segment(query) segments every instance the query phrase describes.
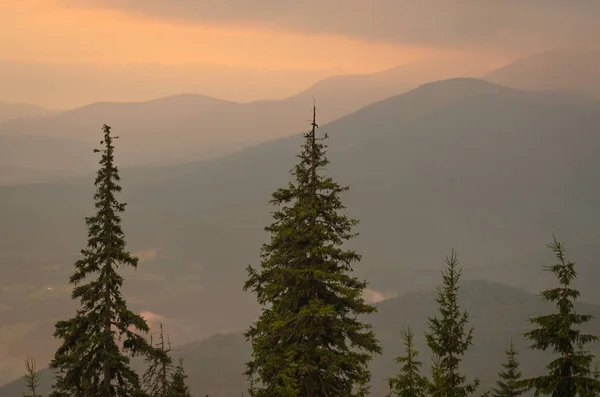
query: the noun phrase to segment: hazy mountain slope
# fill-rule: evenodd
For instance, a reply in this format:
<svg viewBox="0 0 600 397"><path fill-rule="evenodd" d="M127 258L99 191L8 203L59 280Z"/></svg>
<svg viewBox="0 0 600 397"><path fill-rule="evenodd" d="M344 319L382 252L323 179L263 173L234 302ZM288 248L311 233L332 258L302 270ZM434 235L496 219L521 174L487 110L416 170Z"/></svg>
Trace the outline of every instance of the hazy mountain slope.
<svg viewBox="0 0 600 397"><path fill-rule="evenodd" d="M574 49L570 50L556 50L533 55L519 59L507 65L485 75L484 79L499 84L511 87L534 90L558 90L575 92L600 97L600 49Z"/></svg>
<svg viewBox="0 0 600 397"><path fill-rule="evenodd" d="M426 59L373 74L349 76L337 76L323 81L303 92L283 100L236 103L193 94L178 95L145 102L119 103L96 103L66 112L51 118L37 119L20 119L0 124L0 134L25 135L45 135L79 140L91 144L96 143L98 131L105 122L119 131L121 152L126 154L122 159L122 164L128 166L173 164L217 157L235 151L252 144L290 135L305 127L307 110L311 108L313 95L319 104L320 120L325 123L346 115L368 104L406 91L426 82L456 76L478 76L487 68L474 60L446 56L441 59ZM78 158L67 152L58 152L53 155L70 164L70 169L80 169Z"/></svg>
<svg viewBox="0 0 600 397"><path fill-rule="evenodd" d="M369 104L407 91L425 83L440 80L459 77L477 77L490 71L491 65L479 57L468 56L464 54L439 54L441 55L427 57L376 73L359 75L334 76L330 78L322 80L306 90L285 100L305 106L315 97L319 106L323 122L334 120Z"/></svg>
<svg viewBox="0 0 600 397"><path fill-rule="evenodd" d="M61 178L73 176L74 171L68 171L50 170L36 169L14 166L6 166L0 165L0 185L9 185L29 183L49 182Z"/></svg>
<svg viewBox="0 0 600 397"><path fill-rule="evenodd" d="M495 375L501 368L501 363L505 360L504 351L512 338L520 352L519 360L526 376L540 374L548 356L526 350L528 344L520 335L529 329L528 317L548 313L551 307L542 303L537 296L500 284L474 281L464 283L460 291L462 304L471 314L471 324L475 326L474 345L467 354L462 369L472 378L477 375L482 381L482 388L486 388L495 382ZM247 387L243 372L251 351L250 345L240 333L216 335L201 341L178 347L176 353L184 358L192 393L197 396L209 396L238 397ZM428 317L437 314L434 290L423 293L409 294L380 303L378 313L368 317L384 348L384 354L375 358L372 364L372 395L383 395L386 390L383 379L394 374L399 369L392 359L404 353L399 330L409 324L415 329L417 346L426 372L430 363L430 353L426 346L422 331L426 329ZM595 305L581 305L577 309L597 317L586 329L600 335L600 307ZM17 381L0 388L0 397L19 396L24 391L22 381ZM43 383L44 395L50 383L47 373ZM593 349L598 352L598 345Z"/></svg>
<svg viewBox="0 0 600 397"><path fill-rule="evenodd" d="M24 117L41 117L53 115L59 113L58 111L47 109L43 107L31 104L21 103L9 103L0 101L0 123L7 120L14 119Z"/></svg>
<svg viewBox="0 0 600 397"><path fill-rule="evenodd" d="M0 135L0 184L13 184L51 181L57 178L92 172L96 167L96 162L92 155L93 146L73 139L39 135L19 134L21 135ZM77 163L76 169L72 166Z"/></svg>
<svg viewBox="0 0 600 397"><path fill-rule="evenodd" d="M190 154L184 150L186 144L195 143L198 157L206 157L212 150L216 156L226 143L232 144L233 131L227 136L212 135L215 131L202 127L202 123L195 122L193 119L216 110L220 107L236 107L236 103L224 101L200 95L186 94L144 102L116 103L102 102L67 111L53 117L41 119L37 118L24 118L10 121L0 124L0 135L36 135L77 140L91 145L98 142L98 132L105 123L120 131L122 151L127 154L124 161L125 165L146 164L158 164L174 161L176 154L173 150L180 148L183 158ZM78 157L66 152L58 152L55 156L64 159L71 169L78 169L81 164ZM206 144L206 149L200 148L201 144Z"/></svg>
<svg viewBox="0 0 600 397"><path fill-rule="evenodd" d="M11 166L50 171L51 170L63 170L71 168L73 162L77 162L79 170L94 170L96 162L92 152L94 145L81 142L73 139L39 135L22 135L0 135L0 165L5 166Z"/></svg>
<svg viewBox="0 0 600 397"><path fill-rule="evenodd" d="M586 277L580 281L585 297L600 303L597 285L598 230L600 190L598 179L600 140L600 103L554 93L532 93L515 91L478 80L458 79L429 84L406 94L380 102L320 128L330 134L330 172L340 183L352 185L345 197L349 215L360 218L359 237L352 245L363 254L363 263L356 266L357 274L370 280L372 290L403 293L436 284L444 256L452 247L457 248L469 277L486 278L537 291L544 282L539 269L545 262L545 245L553 232L565 240ZM268 201L273 190L287 182L300 144L299 135L262 144L212 161L177 166L127 170L123 172L124 200L129 203L124 224L131 250L149 253L137 272L127 272L125 290L134 310L150 310L183 325L174 338L185 342L220 331L231 331L247 325L258 312L254 301L241 291L248 263L257 264L261 245L267 237L262 228L271 222ZM1 325L35 321L39 328L69 313L67 279L85 241L84 217L93 213L93 176L54 183L0 188L0 252L2 299L13 314L0 316ZM53 347L49 340L44 351L38 353L44 361ZM18 335L27 341L27 332Z"/></svg>

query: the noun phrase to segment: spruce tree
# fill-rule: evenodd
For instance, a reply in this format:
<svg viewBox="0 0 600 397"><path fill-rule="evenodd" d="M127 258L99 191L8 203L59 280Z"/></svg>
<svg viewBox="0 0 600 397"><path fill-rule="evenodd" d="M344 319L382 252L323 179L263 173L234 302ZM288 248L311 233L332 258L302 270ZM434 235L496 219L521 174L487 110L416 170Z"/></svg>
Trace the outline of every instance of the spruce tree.
<svg viewBox="0 0 600 397"><path fill-rule="evenodd" d="M94 196L96 212L94 216L86 218L88 233L87 247L81 251L82 258L75 263L75 270L69 281L74 287L71 297L81 302L74 318L56 323L55 336L62 341L49 367L57 373L53 389L53 396L94 397L123 397L138 396L142 393L139 377L130 367L130 355L147 354L154 350L140 333L147 333L150 329L143 318L129 310L120 290L124 280L118 273L118 266L137 267L138 259L127 251L119 214L125 210L125 204L117 201L115 194L120 191L118 170L114 162L114 147L110 127L103 125L103 150L93 150L102 153L99 170L95 182L97 190Z"/></svg>
<svg viewBox="0 0 600 397"><path fill-rule="evenodd" d="M25 361L26 374L24 378L26 388L29 390L29 394L23 394L23 397L40 397L37 393L37 389L39 386L41 371L37 368L35 359L33 358L27 357Z"/></svg>
<svg viewBox="0 0 600 397"><path fill-rule="evenodd" d="M181 357L171 377L171 380L167 396L170 397L192 397L188 387L186 383L187 376L184 370L183 361Z"/></svg>
<svg viewBox="0 0 600 397"><path fill-rule="evenodd" d="M368 364L373 354L382 352L370 325L360 322L357 316L375 312L376 308L365 303L361 294L368 284L351 275L352 263L360 260L361 256L352 250L345 250L341 246L356 235L351 230L358 222L343 215L344 206L338 196L349 189L339 185L330 177L323 176L321 171L329 163L325 155L325 145L321 142L328 137L317 138L316 110L313 106L312 129L305 135L299 162L292 171L295 181L273 193L271 204L281 207L273 215L275 222L264 229L271 234L270 242L262 247L260 272L248 266L249 277L243 288L256 293L258 302L263 308L262 314L245 335L252 342L253 353L246 372L250 382L250 394L254 397L310 397L339 396L350 397L367 395L370 374Z"/></svg>
<svg viewBox="0 0 600 397"><path fill-rule="evenodd" d="M402 366L399 374L394 378L390 379L394 394L401 397L422 397L426 396L427 388L427 380L420 375L421 362L417 360L418 352L414 347L414 335L411 327L401 330L401 337L403 340L405 348L405 356L400 356L395 361Z"/></svg>
<svg viewBox="0 0 600 397"><path fill-rule="evenodd" d="M150 354L146 356L146 360L147 368L143 376L143 383L145 387L145 391L152 397L166 397L168 393L171 375L173 370L172 359L170 355L171 350L169 341L165 346L165 339L162 322L158 334L158 341L156 345L156 350ZM151 335L150 344L153 345L153 339Z"/></svg>
<svg viewBox="0 0 600 397"><path fill-rule="evenodd" d="M575 263L566 259L564 244L560 242L553 235L553 242L546 246L556 254L557 261L555 265L545 266L544 270L551 272L555 275L559 283L556 288L545 290L540 294L543 301L556 303L556 312L548 315L534 317L529 320L537 327L526 333L524 337L533 342L530 349L545 351L550 349L556 356L545 368L548 372L544 375L528 379L525 382L529 389L535 389L535 395L550 395L554 397L570 397L600 394L600 381L594 377L592 366L594 355L583 350L583 346L589 343L599 341L597 336L582 333L576 326L587 323L592 320L593 316L579 314L575 311L574 304L580 295L579 291L571 287L571 283L576 279Z"/></svg>
<svg viewBox="0 0 600 397"><path fill-rule="evenodd" d="M516 397L525 393L526 389L522 383L522 374L519 369L519 363L517 359L518 352L515 350L514 345L511 340L509 349L506 350L507 362L503 364L503 371L499 372L498 375L500 379L496 382L497 387L493 389L492 397Z"/></svg>
<svg viewBox="0 0 600 397"><path fill-rule="evenodd" d="M427 389L430 397L442 397L446 395L446 385L442 369L441 362L441 358L434 354L432 358L432 363L430 371L431 380L427 380L428 384Z"/></svg>
<svg viewBox="0 0 600 397"><path fill-rule="evenodd" d="M462 271L458 267L458 259L453 249L451 256L446 258L447 269L442 273L443 285L438 291L439 317L434 317L429 319L430 332L426 334L427 343L433 354L439 358L438 368L436 368L438 379L436 386L436 392L445 397L465 397L474 392L479 384L479 379L467 384L465 375L460 374L459 368L462 357L472 343L474 329L465 330L469 317L468 312L460 310L458 302L459 281Z"/></svg>

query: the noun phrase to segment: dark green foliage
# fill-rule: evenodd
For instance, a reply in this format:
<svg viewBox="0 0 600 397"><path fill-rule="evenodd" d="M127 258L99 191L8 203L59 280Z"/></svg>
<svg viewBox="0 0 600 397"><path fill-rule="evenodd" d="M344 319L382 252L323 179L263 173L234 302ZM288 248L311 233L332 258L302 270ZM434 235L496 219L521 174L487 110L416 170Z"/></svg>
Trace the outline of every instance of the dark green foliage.
<svg viewBox="0 0 600 397"><path fill-rule="evenodd" d="M479 384L478 378L470 383L466 383L466 376L459 373L459 368L462 357L466 351L472 344L474 329L465 330L469 318L468 311L461 312L458 301L459 280L462 272L458 267L458 258L453 250L451 256L446 258L447 270L442 273L443 287L439 289L437 301L439 308L440 317L434 317L429 319L430 332L426 334L427 343L432 352L440 360L436 364L434 381L432 383L432 394L448 397L464 397L474 392Z"/></svg>
<svg viewBox="0 0 600 397"><path fill-rule="evenodd" d="M440 357L434 355L432 358L432 365L430 369L431 380L428 380L428 389L430 397L440 397L445 396L446 390L446 385L443 371L441 365L441 361Z"/></svg>
<svg viewBox="0 0 600 397"><path fill-rule="evenodd" d="M271 233L271 241L262 248L260 272L248 266L249 278L243 289L256 292L258 303L264 307L261 317L245 334L252 343L253 353L246 372L251 383L250 395L258 397L366 396L370 377L368 364L374 353L380 353L381 349L369 325L358 320L357 316L374 312L376 308L365 303L361 294L368 284L350 275L351 264L362 259L356 252L340 248L344 243L355 236L351 230L358 222L345 216L339 194L348 190L319 172L329 163L325 155L324 146L316 136L316 113L313 108L312 130L304 135L305 140L299 162L292 172L296 180L273 194L272 204L282 207L273 214L275 222L265 229Z"/></svg>
<svg viewBox="0 0 600 397"><path fill-rule="evenodd" d="M497 373L500 378L497 382L497 387L493 389L492 397L516 397L522 395L526 390L522 383L522 374L519 369L519 363L517 359L518 352L515 350L514 345L511 340L509 349L506 352L507 358L507 362L503 364L504 371Z"/></svg>
<svg viewBox="0 0 600 397"><path fill-rule="evenodd" d="M120 265L137 267L138 259L127 252L119 214L125 210L125 204L116 201L115 194L120 191L118 170L114 163L114 153L113 138L110 134L110 127L103 125L104 147L95 184L97 188L94 198L97 214L87 219L88 235L87 247L80 252L84 257L75 263L75 273L69 278L74 287L71 298L80 300L80 306L74 318L56 323L55 335L63 341L50 364L50 368L57 372L54 388L54 396L95 397L121 397L138 396L142 393L139 377L130 367L130 360L127 354L148 354L154 350L139 333L149 331L146 321L128 309L120 290L124 281L117 271ZM86 278L92 278L87 284L81 284Z"/></svg>
<svg viewBox="0 0 600 397"><path fill-rule="evenodd" d="M543 267L545 270L554 273L560 285L553 289L544 290L541 294L542 300L555 303L558 311L549 315L534 317L529 320L537 327L526 333L525 337L533 342L531 349L545 351L550 349L557 357L546 366L547 373L541 376L527 379L525 383L530 389L535 389L535 395L550 395L554 397L570 397L600 394L600 381L594 378L592 367L594 355L582 349L585 344L598 341L597 336L582 333L576 326L587 323L592 320L592 315L582 315L575 312L574 303L580 295L579 291L571 288L571 283L576 277L575 263L566 260L564 244L560 242L553 235L553 242L546 246L555 253L558 260L557 264Z"/></svg>
<svg viewBox="0 0 600 397"><path fill-rule="evenodd" d="M178 364L175 369L171 377L171 380L167 396L170 397L191 397L189 389L186 383L187 376L184 370L183 361L180 357Z"/></svg>
<svg viewBox="0 0 600 397"><path fill-rule="evenodd" d="M596 390L591 390L587 391L584 391L580 393L581 397L598 397L600 396L600 392ZM594 364L594 369L592 373L592 377L596 380L600 381L600 365L597 363Z"/></svg>
<svg viewBox="0 0 600 397"><path fill-rule="evenodd" d="M27 372L24 378L25 384L28 390L29 390L29 394L23 393L23 397L39 397L37 390L39 386L39 383L41 371L37 368L36 364L35 359L27 357L25 362L26 372Z"/></svg>
<svg viewBox="0 0 600 397"><path fill-rule="evenodd" d="M402 365L400 373L394 378L390 378L390 385L395 395L402 397L422 397L426 396L427 386L427 380L420 375L421 362L417 360L418 353L415 349L414 344L414 336L412 328L408 327L401 331L401 338L403 339L406 353L406 356L401 356L396 359L397 363Z"/></svg>
<svg viewBox="0 0 600 397"><path fill-rule="evenodd" d="M156 349L149 354L146 358L146 363L147 367L143 377L143 383L145 387L145 391L152 397L166 397L169 389L170 378L173 368L172 359L169 353L171 352L170 341L166 347L162 323L161 322L158 337L159 339L156 345ZM151 335L150 345L154 343Z"/></svg>

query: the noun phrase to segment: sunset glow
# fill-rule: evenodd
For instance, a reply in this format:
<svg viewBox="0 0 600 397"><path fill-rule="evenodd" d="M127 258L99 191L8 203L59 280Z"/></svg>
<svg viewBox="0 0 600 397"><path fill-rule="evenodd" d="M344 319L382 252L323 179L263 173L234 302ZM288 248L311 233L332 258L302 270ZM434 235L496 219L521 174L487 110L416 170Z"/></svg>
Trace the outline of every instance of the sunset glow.
<svg viewBox="0 0 600 397"><path fill-rule="evenodd" d="M265 69L300 69L307 70L324 69L347 73L371 72L411 61L428 53L429 49L412 47L369 43L338 36L287 34L262 30L247 30L210 26L179 25L115 11L64 8L49 0L7 0L0 5L0 44L4 50L2 57L6 59L60 62L89 62L106 64L155 63L170 65L189 63L199 63L223 66Z"/></svg>

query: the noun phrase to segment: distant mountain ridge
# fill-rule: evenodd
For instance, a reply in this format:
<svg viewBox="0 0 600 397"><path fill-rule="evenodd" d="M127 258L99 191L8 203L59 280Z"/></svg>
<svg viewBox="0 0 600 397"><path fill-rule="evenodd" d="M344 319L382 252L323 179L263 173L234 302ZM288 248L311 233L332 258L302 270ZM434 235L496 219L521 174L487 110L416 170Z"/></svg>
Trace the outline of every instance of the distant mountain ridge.
<svg viewBox="0 0 600 397"><path fill-rule="evenodd" d="M84 169L77 156L67 150L43 151L38 149L44 145L36 140L35 136L48 136L64 139L71 139L91 145L96 143L96 132L105 123L119 131L121 150L124 155L123 166L167 165L214 158L239 150L247 146L297 133L305 127L305 114L312 104L314 96L319 106L319 115L322 123L329 122L353 112L375 101L399 94L429 81L453 77L457 74L475 76L483 70L483 66L452 58L444 57L442 62L438 59L426 59L370 75L335 76L320 82L299 94L280 100L270 100L239 103L217 99L197 94L182 94L141 102L100 102L63 112L54 117L19 119L0 123L0 135L26 135L30 137L29 149L19 152L15 149L21 159L31 158L31 151L40 153L46 163L57 161L70 162L69 169L78 170Z"/></svg>
<svg viewBox="0 0 600 397"><path fill-rule="evenodd" d="M557 90L594 96L600 99L600 48L595 49L565 49L548 51L528 56L517 60L496 70L490 72L483 77L486 80L509 87L531 90Z"/></svg>
<svg viewBox="0 0 600 397"><path fill-rule="evenodd" d="M361 75L332 76L297 94L284 99L238 103L196 94L182 94L141 102L100 102L63 112L57 112L30 105L13 105L6 111L6 104L0 104L0 135L26 135L30 137L30 149L19 153L17 149L11 151L21 159L29 159L35 151L49 163L57 161L69 164L65 171L71 170L79 172L86 169L79 161L79 156L67 150L47 151L40 150L43 144L37 141L37 136L49 136L95 144L94 132L106 123L121 131L121 150L126 154L123 166L167 165L214 158L237 151L247 146L294 134L304 128L305 117L300 116L311 106L313 96L318 101L322 123L333 121L372 103L400 94L428 82L458 77L479 77L503 86L528 90L558 90L600 97L600 50L580 49L576 50L555 50L524 57L492 71L488 70L489 66L476 58L464 59L451 55L423 59L376 73ZM5 165L6 170L24 167L36 172L46 172L22 161ZM8 175L9 179L20 180L18 175Z"/></svg>
<svg viewBox="0 0 600 397"><path fill-rule="evenodd" d="M21 118L26 117L44 117L54 115L60 113L60 112L56 110L52 110L36 105L24 103L9 103L0 101L0 123L8 120Z"/></svg>

